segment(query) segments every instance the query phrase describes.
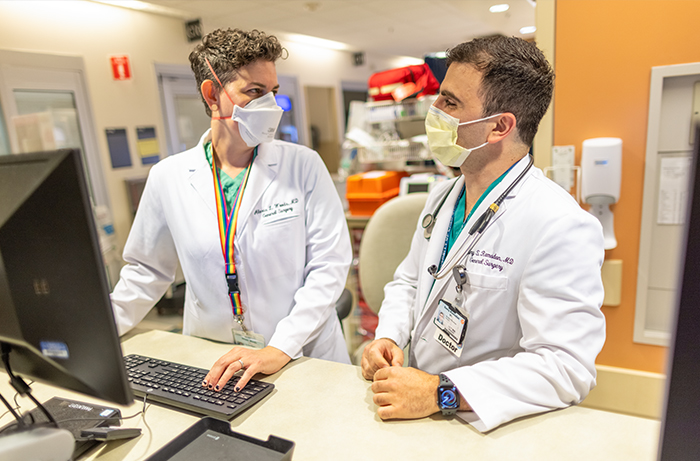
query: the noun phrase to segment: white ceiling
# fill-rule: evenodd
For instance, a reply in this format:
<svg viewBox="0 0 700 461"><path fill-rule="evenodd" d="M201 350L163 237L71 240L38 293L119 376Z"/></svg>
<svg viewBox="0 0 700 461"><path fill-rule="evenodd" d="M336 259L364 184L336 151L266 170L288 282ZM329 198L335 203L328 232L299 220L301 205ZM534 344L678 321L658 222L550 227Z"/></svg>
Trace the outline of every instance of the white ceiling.
<svg viewBox="0 0 700 461"><path fill-rule="evenodd" d="M520 28L535 25L535 0L146 0L152 4L177 10L192 18L201 18L204 33L219 28L259 29L269 33L280 34L280 39L284 40L283 33L302 34L346 43L352 50L422 58L426 53L443 51L457 44L475 37L496 34L531 38L520 34ZM508 2L510 9L503 13L490 13L489 6Z"/></svg>

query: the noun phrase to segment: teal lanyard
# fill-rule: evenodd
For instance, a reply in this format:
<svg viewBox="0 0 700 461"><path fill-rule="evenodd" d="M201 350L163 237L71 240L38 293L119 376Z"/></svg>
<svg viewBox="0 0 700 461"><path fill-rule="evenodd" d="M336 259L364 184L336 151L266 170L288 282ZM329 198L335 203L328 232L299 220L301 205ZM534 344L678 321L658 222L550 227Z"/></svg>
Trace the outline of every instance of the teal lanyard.
<svg viewBox="0 0 700 461"><path fill-rule="evenodd" d="M516 162L498 178L489 185L485 192L481 194L475 205L471 209L466 219L464 219L464 215L466 198L466 184L462 189L454 208L445 241L438 269L441 268L447 255L459 236L474 212L489 194L505 177L518 162Z"/></svg>

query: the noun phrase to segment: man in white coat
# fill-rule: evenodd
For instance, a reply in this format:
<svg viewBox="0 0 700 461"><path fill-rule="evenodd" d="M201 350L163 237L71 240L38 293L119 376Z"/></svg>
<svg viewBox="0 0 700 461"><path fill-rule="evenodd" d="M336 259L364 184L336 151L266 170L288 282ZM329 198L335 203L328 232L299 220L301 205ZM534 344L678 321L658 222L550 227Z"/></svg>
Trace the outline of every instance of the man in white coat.
<svg viewBox="0 0 700 461"><path fill-rule="evenodd" d="M605 340L605 323L600 307L604 298L600 270L604 255L602 229L596 218L580 208L570 195L532 166L528 152L540 121L551 101L554 74L537 46L516 38L496 37L463 43L448 51L448 69L438 97L425 120L430 149L440 162L460 168L462 175L435 188L429 196L409 252L386 288L375 339L364 351L362 362L363 377L373 380L374 399L381 419L421 418L441 411L446 416L455 414L481 431L487 431L515 418L580 403L595 384L595 359ZM409 358L402 351L410 343ZM428 226L430 214L436 222Z"/></svg>
<svg viewBox="0 0 700 461"><path fill-rule="evenodd" d="M238 384L241 389L256 372L271 374L301 355L349 363L347 349L334 305L344 288L352 253L342 205L326 167L317 153L303 146L272 139L282 114L273 97L279 87L274 63L284 51L276 38L255 30L249 32L229 29L208 33L189 56L207 114L212 117L211 127L194 148L161 161L151 169L123 255L127 263L111 296L120 335L136 325L161 297L174 279L179 259L186 282L183 333L249 347L235 347L214 364L202 385L219 391L237 371L246 369Z"/></svg>

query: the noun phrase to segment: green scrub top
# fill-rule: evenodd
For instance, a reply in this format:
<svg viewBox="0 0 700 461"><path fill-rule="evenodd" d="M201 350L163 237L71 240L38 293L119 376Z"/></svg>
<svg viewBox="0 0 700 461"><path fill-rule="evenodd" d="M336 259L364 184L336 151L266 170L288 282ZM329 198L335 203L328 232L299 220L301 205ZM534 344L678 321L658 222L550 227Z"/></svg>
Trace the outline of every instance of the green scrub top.
<svg viewBox="0 0 700 461"><path fill-rule="evenodd" d="M221 185L223 189L228 211L232 209L236 194L244 177L248 167L246 167L234 178L232 178L222 170L218 169ZM211 168L213 159L212 150L212 144L210 140L204 146L205 156Z"/></svg>
<svg viewBox="0 0 700 461"><path fill-rule="evenodd" d="M463 187L454 209L452 226L449 230L448 235L448 242L447 249L444 254L446 256L464 228L466 223L474 212L485 198L505 177L517 162L493 182L489 186L484 193L482 193L470 212L466 219L464 217L466 205L465 204L466 199L465 186ZM440 266L442 266L443 260L440 261Z"/></svg>

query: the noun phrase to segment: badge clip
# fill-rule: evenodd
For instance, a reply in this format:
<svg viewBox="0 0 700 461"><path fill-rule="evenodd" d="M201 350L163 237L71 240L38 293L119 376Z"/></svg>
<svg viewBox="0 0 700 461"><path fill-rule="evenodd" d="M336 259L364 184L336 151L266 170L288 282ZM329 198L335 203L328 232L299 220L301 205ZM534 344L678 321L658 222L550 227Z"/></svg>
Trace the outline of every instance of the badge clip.
<svg viewBox="0 0 700 461"><path fill-rule="evenodd" d="M456 289L458 293L462 291L464 285L467 281L467 274L466 269L463 265L458 265L453 268L453 276L456 282Z"/></svg>
<svg viewBox="0 0 700 461"><path fill-rule="evenodd" d="M228 290L229 294L233 294L240 293L237 274L235 273L227 273L226 275L226 279L228 286Z"/></svg>

